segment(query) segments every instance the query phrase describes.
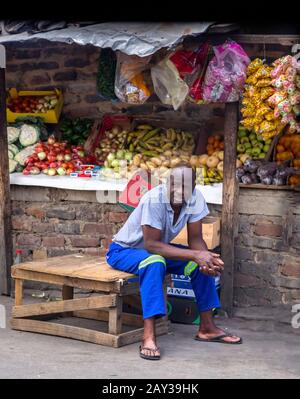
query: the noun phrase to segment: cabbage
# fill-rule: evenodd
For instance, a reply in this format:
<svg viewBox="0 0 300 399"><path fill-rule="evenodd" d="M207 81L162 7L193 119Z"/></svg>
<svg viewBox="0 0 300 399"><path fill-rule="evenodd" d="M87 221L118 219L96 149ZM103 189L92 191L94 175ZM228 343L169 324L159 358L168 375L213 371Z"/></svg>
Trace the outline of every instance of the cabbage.
<svg viewBox="0 0 300 399"><path fill-rule="evenodd" d="M19 141L21 145L25 147L30 146L36 143L39 139L40 131L38 127L31 125L27 124L23 124L21 127L20 132Z"/></svg>
<svg viewBox="0 0 300 399"><path fill-rule="evenodd" d="M8 128L7 126L7 133L8 143L11 144L17 141L19 137L20 133L20 129L16 127L9 126Z"/></svg>
<svg viewBox="0 0 300 399"><path fill-rule="evenodd" d="M12 151L8 150L8 158L10 159L14 159L14 155Z"/></svg>
<svg viewBox="0 0 300 399"><path fill-rule="evenodd" d="M9 144L8 147L9 150L15 155L20 151L18 147L14 144Z"/></svg>
<svg viewBox="0 0 300 399"><path fill-rule="evenodd" d="M14 160L18 162L20 165L24 166L25 160L34 153L34 145L30 146L29 146L22 150L18 153L15 155Z"/></svg>
<svg viewBox="0 0 300 399"><path fill-rule="evenodd" d="M15 172L16 168L18 164L18 162L12 159L9 159L9 173L11 173Z"/></svg>

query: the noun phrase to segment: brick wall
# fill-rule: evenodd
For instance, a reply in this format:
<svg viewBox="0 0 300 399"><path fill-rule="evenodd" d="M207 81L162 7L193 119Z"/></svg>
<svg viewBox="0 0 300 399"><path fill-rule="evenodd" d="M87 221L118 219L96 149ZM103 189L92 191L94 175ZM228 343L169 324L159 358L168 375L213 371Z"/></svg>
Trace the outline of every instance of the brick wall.
<svg viewBox="0 0 300 399"><path fill-rule="evenodd" d="M234 282L235 305L240 306L264 306L299 302L300 294L300 194L288 191L240 189L239 202L239 222L236 240L235 253L236 258Z"/></svg>

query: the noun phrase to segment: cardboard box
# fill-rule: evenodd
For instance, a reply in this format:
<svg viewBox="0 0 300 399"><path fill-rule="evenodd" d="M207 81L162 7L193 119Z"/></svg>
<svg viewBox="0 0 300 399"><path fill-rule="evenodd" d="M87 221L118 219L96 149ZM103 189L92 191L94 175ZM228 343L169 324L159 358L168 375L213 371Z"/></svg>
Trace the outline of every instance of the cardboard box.
<svg viewBox="0 0 300 399"><path fill-rule="evenodd" d="M202 236L208 247L208 249L213 249L220 245L220 226L221 222L219 217L206 216L202 221ZM173 239L172 243L187 245L188 242L187 237L187 226L185 226L177 236Z"/></svg>

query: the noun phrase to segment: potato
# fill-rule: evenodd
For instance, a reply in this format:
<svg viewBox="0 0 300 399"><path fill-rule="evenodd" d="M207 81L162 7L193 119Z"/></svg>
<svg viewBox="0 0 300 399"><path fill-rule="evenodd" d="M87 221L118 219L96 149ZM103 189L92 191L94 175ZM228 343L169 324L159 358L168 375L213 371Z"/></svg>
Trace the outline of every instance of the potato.
<svg viewBox="0 0 300 399"><path fill-rule="evenodd" d="M160 158L156 157L152 157L150 160L154 165L159 166L162 164L162 160Z"/></svg>
<svg viewBox="0 0 300 399"><path fill-rule="evenodd" d="M139 166L141 162L142 157L141 154L136 154L133 158L133 163L135 166Z"/></svg>
<svg viewBox="0 0 300 399"><path fill-rule="evenodd" d="M162 166L166 167L170 167L170 160L167 160L162 162Z"/></svg>
<svg viewBox="0 0 300 399"><path fill-rule="evenodd" d="M175 158L170 161L170 165L172 169L173 168L179 164L181 163L181 159L178 157Z"/></svg>

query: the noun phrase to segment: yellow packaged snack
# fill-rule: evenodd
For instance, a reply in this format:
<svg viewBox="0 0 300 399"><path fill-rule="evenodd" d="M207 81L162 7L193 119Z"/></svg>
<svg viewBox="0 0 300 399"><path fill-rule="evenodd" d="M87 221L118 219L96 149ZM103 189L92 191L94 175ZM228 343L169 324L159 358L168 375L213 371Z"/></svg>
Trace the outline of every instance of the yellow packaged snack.
<svg viewBox="0 0 300 399"><path fill-rule="evenodd" d="M264 115L264 116L267 121L270 121L275 119L274 114L274 112L272 111L269 112Z"/></svg>
<svg viewBox="0 0 300 399"><path fill-rule="evenodd" d="M267 106L265 105L261 105L258 109L256 113L256 118L258 118L262 117L266 114L272 110Z"/></svg>
<svg viewBox="0 0 300 399"><path fill-rule="evenodd" d="M265 65L259 67L254 74L254 78L258 79L263 78L269 78L272 68L269 67Z"/></svg>
<svg viewBox="0 0 300 399"><path fill-rule="evenodd" d="M270 87L263 87L261 90L260 95L261 93L261 100L264 100L268 98L274 93L274 89Z"/></svg>
<svg viewBox="0 0 300 399"><path fill-rule="evenodd" d="M250 75L256 71L259 67L263 65L263 61L261 59L257 58L255 59L251 62L250 63L247 68L247 74Z"/></svg>
<svg viewBox="0 0 300 399"><path fill-rule="evenodd" d="M241 119L241 123L244 127L249 129L250 128L254 125L254 121L252 120L255 118L251 118L249 117L247 118L246 118L242 120Z"/></svg>
<svg viewBox="0 0 300 399"><path fill-rule="evenodd" d="M256 87L263 87L270 86L271 84L271 79L269 78L262 78L264 79L259 79L256 84Z"/></svg>
<svg viewBox="0 0 300 399"><path fill-rule="evenodd" d="M249 106L246 108L241 109L241 113L243 114L243 117L254 117L256 112L256 108L254 107Z"/></svg>
<svg viewBox="0 0 300 399"><path fill-rule="evenodd" d="M261 133L265 132L269 132L276 129L276 124L274 122L270 122L265 120L260 124L260 127L259 132Z"/></svg>
<svg viewBox="0 0 300 399"><path fill-rule="evenodd" d="M251 76L250 74L249 78L248 76L245 82L248 84L252 84L253 85L257 83L257 79L253 73Z"/></svg>

